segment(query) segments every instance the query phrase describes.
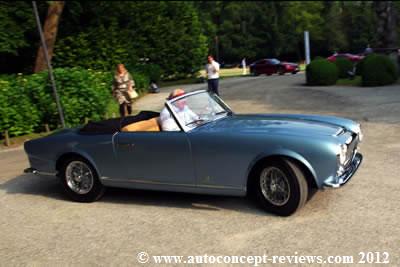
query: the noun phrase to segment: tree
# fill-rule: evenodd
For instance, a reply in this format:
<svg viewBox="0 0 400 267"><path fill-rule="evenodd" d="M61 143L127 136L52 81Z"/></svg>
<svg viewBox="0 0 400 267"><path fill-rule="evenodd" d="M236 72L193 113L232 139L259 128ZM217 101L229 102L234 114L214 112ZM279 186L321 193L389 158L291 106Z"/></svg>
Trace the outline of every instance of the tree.
<svg viewBox="0 0 400 267"><path fill-rule="evenodd" d="M32 6L30 2L16 1L14 2L0 1L0 73L10 73L21 72L25 69L31 71L33 65L31 44L32 42L31 33L36 30L34 17L32 11Z"/></svg>
<svg viewBox="0 0 400 267"><path fill-rule="evenodd" d="M346 47L349 52L359 53L364 51L368 44L375 46L377 36L376 35L376 18L373 7L371 2L358 1L356 2L344 2L341 6L342 11L341 14L342 27L345 34L348 45Z"/></svg>
<svg viewBox="0 0 400 267"><path fill-rule="evenodd" d="M204 65L207 52L207 40L203 33L198 15L191 2L89 2L81 5L83 11L76 14L80 17L86 17L91 21L74 34L63 28L75 26L68 20L62 25L60 38L56 45L54 61L57 66L79 66L101 70L109 70L114 68L116 63L125 63L131 70L144 62L160 65L164 78L177 78L197 72Z"/></svg>
<svg viewBox="0 0 400 267"><path fill-rule="evenodd" d="M49 60L51 60L57 36L58 27L62 12L64 8L65 2L63 1L52 1L49 5L46 19L44 25L43 32L45 41L48 51ZM44 51L42 45L40 45L37 53L34 70L34 73L36 73L47 69L47 64L45 58Z"/></svg>
<svg viewBox="0 0 400 267"><path fill-rule="evenodd" d="M377 18L377 33L378 39L377 37L378 42L377 43L378 47L385 48L391 47L392 48L397 45L397 17L396 10L394 6L392 1L374 1L374 8Z"/></svg>

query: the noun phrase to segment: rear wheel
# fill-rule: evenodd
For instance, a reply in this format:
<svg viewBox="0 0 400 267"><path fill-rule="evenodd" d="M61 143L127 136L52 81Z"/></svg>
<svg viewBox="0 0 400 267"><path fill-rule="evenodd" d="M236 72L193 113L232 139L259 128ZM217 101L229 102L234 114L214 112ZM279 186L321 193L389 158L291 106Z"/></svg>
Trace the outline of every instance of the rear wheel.
<svg viewBox="0 0 400 267"><path fill-rule="evenodd" d="M79 202L92 202L98 200L104 194L105 188L100 182L96 171L93 167L87 160L82 157L75 156L67 159L63 162L60 170L60 174L61 182L68 196L72 199Z"/></svg>
<svg viewBox="0 0 400 267"><path fill-rule="evenodd" d="M281 159L266 163L260 167L253 178L251 189L257 201L266 211L282 216L288 216L294 213L306 203L308 194L308 185L304 174L296 163L286 159Z"/></svg>

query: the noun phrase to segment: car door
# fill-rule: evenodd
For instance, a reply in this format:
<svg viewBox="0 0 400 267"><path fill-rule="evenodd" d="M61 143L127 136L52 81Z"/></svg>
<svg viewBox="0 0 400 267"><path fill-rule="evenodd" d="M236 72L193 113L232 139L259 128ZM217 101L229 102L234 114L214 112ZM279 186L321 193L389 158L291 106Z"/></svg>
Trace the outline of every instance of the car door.
<svg viewBox="0 0 400 267"><path fill-rule="evenodd" d="M272 60L267 60L268 68L267 72L269 73L267 74L273 74L277 73L279 65L276 61Z"/></svg>
<svg viewBox="0 0 400 267"><path fill-rule="evenodd" d="M268 72L266 72L268 67L267 64L266 60L261 60L259 64L259 73L265 74Z"/></svg>
<svg viewBox="0 0 400 267"><path fill-rule="evenodd" d="M194 185L194 178L193 163L189 141L185 132L181 131L164 132L118 132L114 138L114 151L116 159L120 168L117 172L118 178L127 180L154 183L169 184L190 185Z"/></svg>

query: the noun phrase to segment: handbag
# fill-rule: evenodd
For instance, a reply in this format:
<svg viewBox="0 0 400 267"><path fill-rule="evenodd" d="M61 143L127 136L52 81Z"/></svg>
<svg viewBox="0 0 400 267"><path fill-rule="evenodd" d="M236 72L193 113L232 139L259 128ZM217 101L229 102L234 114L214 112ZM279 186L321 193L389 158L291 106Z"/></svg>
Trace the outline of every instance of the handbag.
<svg viewBox="0 0 400 267"><path fill-rule="evenodd" d="M138 96L138 92L137 94L136 90L132 89L133 90L128 90L127 92L131 100L132 99L139 97Z"/></svg>

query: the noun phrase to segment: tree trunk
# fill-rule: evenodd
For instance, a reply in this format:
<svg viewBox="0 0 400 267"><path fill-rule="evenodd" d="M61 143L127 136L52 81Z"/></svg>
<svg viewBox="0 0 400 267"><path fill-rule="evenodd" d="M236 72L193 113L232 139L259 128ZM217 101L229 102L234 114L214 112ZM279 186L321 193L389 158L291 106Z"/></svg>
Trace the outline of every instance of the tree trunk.
<svg viewBox="0 0 400 267"><path fill-rule="evenodd" d="M397 41L397 16L395 8L392 1L374 1L374 8L377 18L377 39L378 41L377 46L380 48L391 48L396 47Z"/></svg>
<svg viewBox="0 0 400 267"><path fill-rule="evenodd" d="M54 1L49 4L47 16L44 25L43 33L46 44L48 51L49 60L51 61L52 55L53 57L53 52L57 34L59 21L64 7L65 3L64 1ZM42 45L40 45L38 50L34 69L34 73L36 73L47 69L47 65Z"/></svg>

